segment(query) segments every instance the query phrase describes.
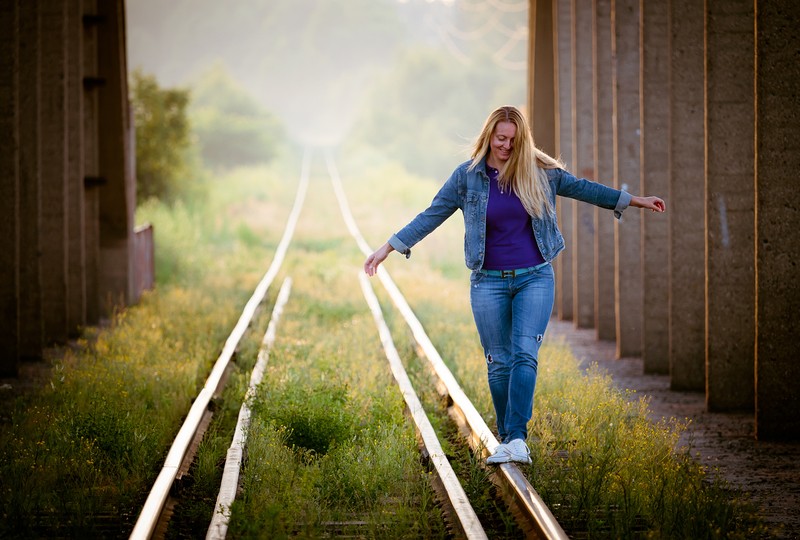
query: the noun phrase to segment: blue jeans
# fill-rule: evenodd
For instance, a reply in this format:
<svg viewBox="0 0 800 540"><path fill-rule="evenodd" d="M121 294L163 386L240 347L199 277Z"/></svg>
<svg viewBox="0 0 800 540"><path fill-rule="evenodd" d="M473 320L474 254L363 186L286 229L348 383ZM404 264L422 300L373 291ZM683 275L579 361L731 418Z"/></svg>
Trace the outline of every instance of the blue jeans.
<svg viewBox="0 0 800 540"><path fill-rule="evenodd" d="M497 426L501 442L507 442L519 438L527 440L527 425L532 415L533 399L537 375L538 353L551 314L554 301L554 276L552 266L548 264L532 272L514 277L502 277L473 272L471 276L470 298L474 318L483 348L488 370L488 380L497 420Z"/></svg>

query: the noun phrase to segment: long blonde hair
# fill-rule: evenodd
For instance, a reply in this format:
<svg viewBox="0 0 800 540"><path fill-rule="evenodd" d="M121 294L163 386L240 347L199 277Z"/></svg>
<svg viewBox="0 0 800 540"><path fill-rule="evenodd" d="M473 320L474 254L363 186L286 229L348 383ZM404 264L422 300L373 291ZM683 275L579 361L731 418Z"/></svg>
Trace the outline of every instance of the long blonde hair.
<svg viewBox="0 0 800 540"><path fill-rule="evenodd" d="M500 187L504 189L511 189L519 198L528 214L539 218L555 213L550 197L550 189L545 169L564 168L563 163L535 147L532 134L524 115L513 106L502 106L493 111L486 120L480 134L474 143L469 170L473 170L489 153L492 135L499 122L512 122L516 127L516 133L510 158L506 162L500 170L498 180Z"/></svg>

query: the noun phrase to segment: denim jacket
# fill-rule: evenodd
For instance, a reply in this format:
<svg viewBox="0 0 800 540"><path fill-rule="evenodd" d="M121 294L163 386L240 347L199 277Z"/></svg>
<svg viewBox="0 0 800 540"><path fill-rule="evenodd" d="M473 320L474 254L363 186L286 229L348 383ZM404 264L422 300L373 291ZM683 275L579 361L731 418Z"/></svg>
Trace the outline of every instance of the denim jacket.
<svg viewBox="0 0 800 540"><path fill-rule="evenodd" d="M436 195L427 209L420 213L408 224L390 238L389 243L396 251L410 257L412 247L438 227L459 208L463 213L465 225L464 249L466 266L471 270L476 271L482 268L484 260L486 228L486 214L488 202L490 181L486 172L485 160L469 172L469 161L458 166ZM550 198L554 209L556 194L592 204L602 208L613 209L618 220L631 201L631 194L584 179L579 179L562 169L547 169L546 173L549 183ZM535 239L544 259L550 263L564 248L565 244L554 213L541 218L533 217L531 221Z"/></svg>

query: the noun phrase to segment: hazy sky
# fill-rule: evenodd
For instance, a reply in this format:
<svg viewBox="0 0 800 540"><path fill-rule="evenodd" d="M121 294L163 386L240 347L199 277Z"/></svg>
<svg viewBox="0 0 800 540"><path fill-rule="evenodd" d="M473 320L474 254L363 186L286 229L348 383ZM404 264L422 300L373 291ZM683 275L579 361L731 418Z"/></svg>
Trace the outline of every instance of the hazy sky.
<svg viewBox="0 0 800 540"><path fill-rule="evenodd" d="M524 66L527 34L527 0L237 0L229 3L216 0L131 0L127 3L129 67L151 73L165 86L188 86L213 64L222 63L232 76L262 104L280 117L295 137L318 143L334 142L349 128L365 91L376 76L390 68L398 51L406 47L423 45L446 50L454 63L468 63L476 44L488 43L499 35L501 40L494 48L497 62L505 62L521 76L520 67Z"/></svg>

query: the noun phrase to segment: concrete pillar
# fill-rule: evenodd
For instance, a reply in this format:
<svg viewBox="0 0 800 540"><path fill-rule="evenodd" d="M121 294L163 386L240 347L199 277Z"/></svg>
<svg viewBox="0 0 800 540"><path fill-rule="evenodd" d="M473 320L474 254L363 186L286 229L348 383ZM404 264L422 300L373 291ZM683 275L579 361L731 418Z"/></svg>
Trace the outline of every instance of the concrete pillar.
<svg viewBox="0 0 800 540"><path fill-rule="evenodd" d="M69 235L68 239L67 310L67 328L73 336L86 324L85 228L85 219L83 145L83 16L82 1L76 0L68 3L67 14L68 80L67 84L68 180L68 211L67 215Z"/></svg>
<svg viewBox="0 0 800 540"><path fill-rule="evenodd" d="M637 195L640 194L640 78L639 5L638 0L612 0L612 9L614 72L614 146L616 158L615 163L614 186ZM641 246L641 211L630 208L623 216L623 221L615 227L616 261L615 295L617 330L617 353L618 357L640 356L642 348L642 324L643 312Z"/></svg>
<svg viewBox="0 0 800 540"><path fill-rule="evenodd" d="M98 285L102 309L111 309L114 305L127 304L133 296L132 247L132 236L135 205L135 187L130 169L129 142L129 120L125 47L124 9L121 0L111 0L98 3L98 14L103 18L98 27L98 72L103 82L98 91L99 132L103 134L99 141L99 167L104 179L99 195L100 229L99 233L100 249Z"/></svg>
<svg viewBox="0 0 800 540"><path fill-rule="evenodd" d="M758 1L756 7L756 178L756 320L757 326L756 349L756 432L759 439L777 438L800 439L800 367L797 357L797 337L800 333L800 319L796 314L800 299L800 284L798 278L797 255L800 251L800 196L796 180L800 166L800 65L797 61L800 39L797 29L800 24L800 14L793 0L774 0L770 2Z"/></svg>
<svg viewBox="0 0 800 540"><path fill-rule="evenodd" d="M86 323L93 324L99 321L100 315L100 295L98 286L99 264L99 188L95 179L100 178L99 159L98 109L98 87L88 85L83 88L83 132L84 206L84 234L86 289ZM94 80L98 78L97 57L97 19L93 17L97 14L97 0L83 0L83 9L85 16L83 26L83 51L84 77Z"/></svg>
<svg viewBox="0 0 800 540"><path fill-rule="evenodd" d="M556 0L555 19L555 29L557 49L558 112L557 131L557 154L571 172L575 170L572 150L574 138L572 116L572 67L574 63L572 48L572 0ZM563 320L573 320L573 248L568 241L566 247L559 256L556 275L556 301L559 318ZM557 201L557 218L563 237L567 240L571 239L575 201L558 196Z"/></svg>
<svg viewBox="0 0 800 540"><path fill-rule="evenodd" d="M553 0L533 0L530 5L529 16L529 24L533 31L529 43L528 57L529 61L529 73L532 77L528 86L529 108L533 135L537 146L550 155L556 155L556 101L555 97L556 87L555 68Z"/></svg>
<svg viewBox="0 0 800 540"><path fill-rule="evenodd" d="M642 194L660 196L666 199L669 213L673 211L669 199L669 95L668 89L670 60L668 28L669 6L668 2L651 2L641 0L642 64L642 120L641 140ZM643 249L643 288L645 301L643 308L643 347L642 351L643 367L646 373L669 374L669 310L668 219L666 215L656 214L647 214L642 221Z"/></svg>
<svg viewBox="0 0 800 540"><path fill-rule="evenodd" d="M594 117L595 149L598 181L609 185L613 182L614 168L613 116L611 6L611 0L597 0L592 3L594 23L594 85ZM597 231L595 245L595 324L597 339L610 341L616 339L615 295L614 290L615 270L614 217L606 210L594 208L595 231Z"/></svg>
<svg viewBox="0 0 800 540"><path fill-rule="evenodd" d="M573 29L572 36L574 62L572 83L575 162L575 176L596 180L595 164L593 82L592 0L573 0ZM595 227L594 219L595 207L584 203L575 203L572 230L573 266L573 313L575 326L579 328L590 328L594 326L594 282L595 278L594 255Z"/></svg>
<svg viewBox="0 0 800 540"><path fill-rule="evenodd" d="M671 64L670 69L670 186L668 219L669 223L670 285L670 326L669 330L671 387L676 390L705 390L705 317L704 313L705 261L704 144L704 103L704 63L703 34L704 0L671 0L670 13Z"/></svg>
<svg viewBox="0 0 800 540"><path fill-rule="evenodd" d="M42 291L44 331L46 341L65 341L67 337L67 241L68 233L67 210L68 199L67 182L67 112L66 89L67 72L66 43L66 4L58 0L43 0L40 4L41 8L42 108L41 112L42 200L41 244L42 254Z"/></svg>
<svg viewBox="0 0 800 540"><path fill-rule="evenodd" d="M0 375L16 375L18 369L19 347L19 298L18 294L19 274L19 132L18 128L19 116L19 56L18 49L19 9L16 1L0 2Z"/></svg>
<svg viewBox="0 0 800 540"><path fill-rule="evenodd" d="M20 87L25 89L20 94L20 120L19 124L20 142L19 172L20 176L20 243L20 272L19 287L20 309L19 322L20 356L24 358L40 358L44 344L42 300L41 253L41 205L42 189L40 143L41 132L40 125L41 94L39 81L41 76L39 7L36 2L19 0L20 18L19 53L20 57Z"/></svg>
<svg viewBox="0 0 800 540"><path fill-rule="evenodd" d="M754 142L755 110L753 77L741 75L755 72L754 9L752 0L706 0L705 38L706 42L706 213L707 217L706 240L706 397L709 410L754 410L755 303L754 243L755 229Z"/></svg>

